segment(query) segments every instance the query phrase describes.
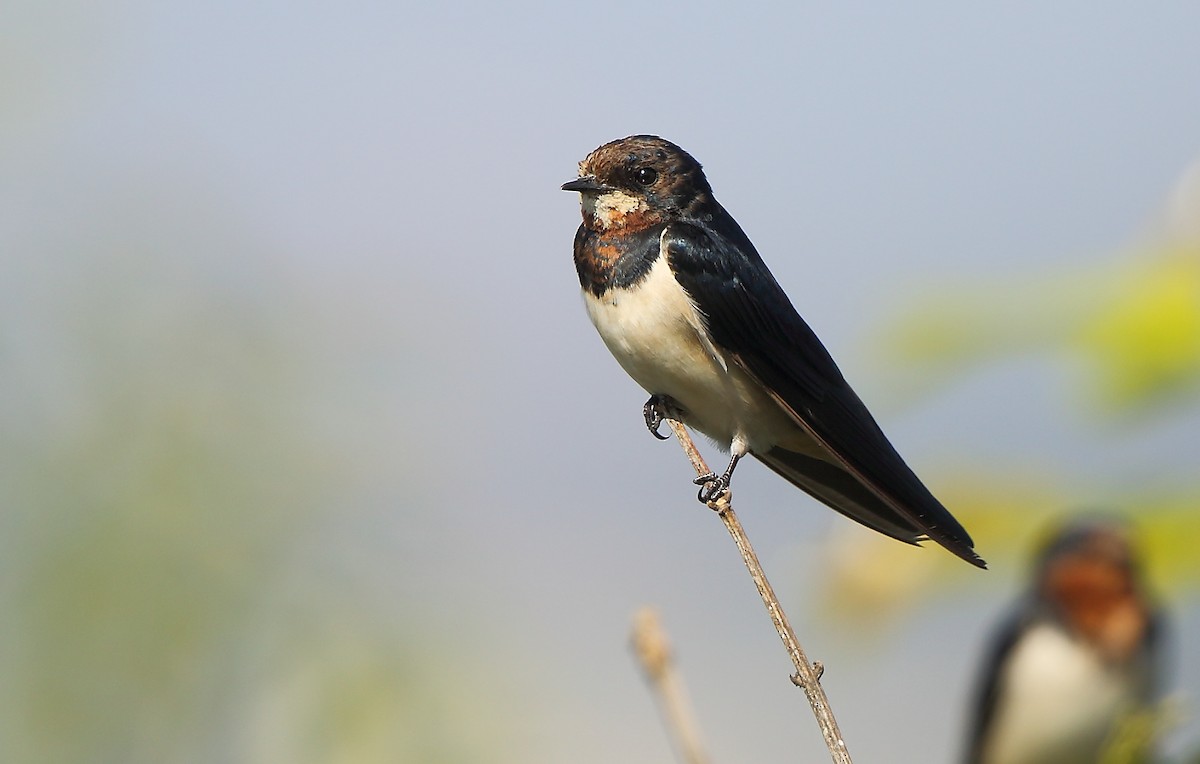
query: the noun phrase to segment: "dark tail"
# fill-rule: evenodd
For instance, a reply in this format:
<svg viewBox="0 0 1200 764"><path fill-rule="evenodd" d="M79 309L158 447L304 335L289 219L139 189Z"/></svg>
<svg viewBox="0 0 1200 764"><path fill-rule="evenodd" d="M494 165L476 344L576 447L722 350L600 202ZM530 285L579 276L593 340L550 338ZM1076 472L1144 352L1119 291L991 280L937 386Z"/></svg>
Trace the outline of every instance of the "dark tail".
<svg viewBox="0 0 1200 764"><path fill-rule="evenodd" d="M933 533L928 529L920 527L860 482L854 476L832 463L775 447L765 454L754 453L756 457L778 474L816 499L849 518L871 529L903 542L916 545L923 540L932 539L959 557L983 569L987 565L974 551L970 542L944 533Z"/></svg>

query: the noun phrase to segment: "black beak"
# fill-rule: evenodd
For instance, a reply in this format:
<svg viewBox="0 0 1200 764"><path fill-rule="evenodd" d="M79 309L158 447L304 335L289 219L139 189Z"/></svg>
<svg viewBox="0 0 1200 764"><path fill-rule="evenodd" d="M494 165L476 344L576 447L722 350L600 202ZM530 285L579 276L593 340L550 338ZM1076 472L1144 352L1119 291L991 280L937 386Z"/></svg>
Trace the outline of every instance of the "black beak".
<svg viewBox="0 0 1200 764"><path fill-rule="evenodd" d="M562 190L581 193L590 192L602 193L614 190L614 189L601 183L592 175L577 178L562 185Z"/></svg>

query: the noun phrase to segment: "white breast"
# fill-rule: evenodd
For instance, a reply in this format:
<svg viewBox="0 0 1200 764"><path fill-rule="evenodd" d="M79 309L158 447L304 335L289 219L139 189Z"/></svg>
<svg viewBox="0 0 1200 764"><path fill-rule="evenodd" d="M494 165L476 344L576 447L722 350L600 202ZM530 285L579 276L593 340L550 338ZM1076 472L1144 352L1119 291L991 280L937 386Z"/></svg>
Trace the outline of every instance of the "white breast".
<svg viewBox="0 0 1200 764"><path fill-rule="evenodd" d="M1000 680L1001 699L984 747L983 761L992 764L1093 764L1097 759L1099 750L1115 720L1136 703L1132 684L1122 671L1104 663L1096 653L1054 626L1042 625L1034 628L1018 643Z"/></svg>
<svg viewBox="0 0 1200 764"><path fill-rule="evenodd" d="M707 338L700 315L688 295L676 281L664 254L656 260L646 278L631 289L611 289L599 297L584 291L586 310L604 341L624 370L648 392L673 397L688 414L688 423L727 448L736 437L752 450L763 452L780 443L796 450L809 450L809 439L758 385Z"/></svg>

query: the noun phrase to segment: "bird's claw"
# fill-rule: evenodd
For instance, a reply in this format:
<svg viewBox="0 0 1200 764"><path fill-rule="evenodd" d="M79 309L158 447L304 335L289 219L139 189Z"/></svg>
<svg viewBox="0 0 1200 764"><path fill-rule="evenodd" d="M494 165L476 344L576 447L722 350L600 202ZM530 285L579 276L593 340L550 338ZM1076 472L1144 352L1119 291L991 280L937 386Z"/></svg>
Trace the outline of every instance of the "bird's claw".
<svg viewBox="0 0 1200 764"><path fill-rule="evenodd" d="M680 415L677 404L667 396L654 395L644 404L643 411L646 426L650 433L660 440L666 440L670 437L662 434L658 431L663 422L669 419L679 420Z"/></svg>
<svg viewBox="0 0 1200 764"><path fill-rule="evenodd" d="M660 440L667 440L668 436L664 435L659 432L661 425L666 418L659 407L655 398L651 398L644 406L643 411L646 425L651 434L656 438Z"/></svg>
<svg viewBox="0 0 1200 764"><path fill-rule="evenodd" d="M696 478L693 482L700 487L697 497L700 502L707 504L717 501L728 492L730 482L728 476L710 472Z"/></svg>

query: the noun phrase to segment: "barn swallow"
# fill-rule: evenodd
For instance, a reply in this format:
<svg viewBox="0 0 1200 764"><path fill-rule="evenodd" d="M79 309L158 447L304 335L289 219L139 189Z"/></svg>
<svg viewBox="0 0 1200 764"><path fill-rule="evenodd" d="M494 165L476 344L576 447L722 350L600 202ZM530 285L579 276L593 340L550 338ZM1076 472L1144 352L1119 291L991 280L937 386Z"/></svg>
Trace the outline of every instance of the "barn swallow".
<svg viewBox="0 0 1200 764"><path fill-rule="evenodd" d="M638 135L607 143L590 153L579 165L579 176L561 187L581 195L582 222L574 241L574 257L588 315L621 367L652 396L643 409L648 428L656 435L664 417L679 420L701 432L731 453L726 471L697 478L700 500L709 503L727 492L737 462L749 453L805 492L839 512L879 532L913 545L930 538L977 567L986 567L965 530L904 463L809 326L802 319L734 218L717 202L700 164L679 146L656 136Z"/></svg>
<svg viewBox="0 0 1200 764"><path fill-rule="evenodd" d="M1113 519L1091 518L1074 523L1057 534L1039 555L1031 587L997 632L982 677L968 736L965 764L1091 764L1100 761L1105 742L1128 713L1149 707L1157 688L1162 618L1145 593L1127 527Z"/></svg>

